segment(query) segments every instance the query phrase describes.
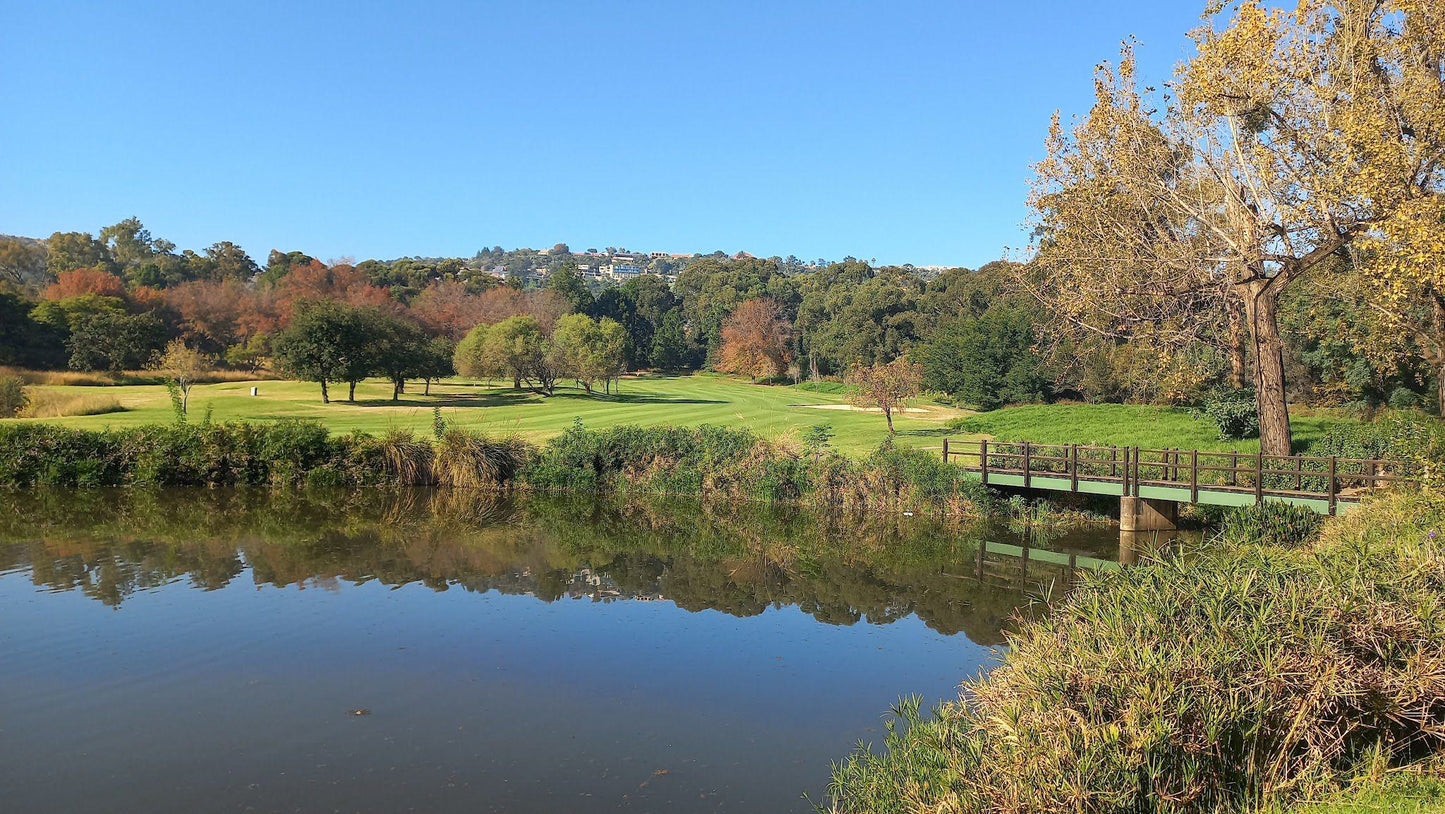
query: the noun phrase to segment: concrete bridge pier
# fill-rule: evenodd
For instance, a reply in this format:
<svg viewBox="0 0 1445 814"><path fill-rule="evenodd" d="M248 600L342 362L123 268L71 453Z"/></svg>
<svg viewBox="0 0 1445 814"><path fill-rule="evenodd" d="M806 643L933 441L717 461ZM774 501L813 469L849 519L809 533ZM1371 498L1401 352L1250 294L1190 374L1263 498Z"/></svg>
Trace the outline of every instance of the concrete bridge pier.
<svg viewBox="0 0 1445 814"><path fill-rule="evenodd" d="M1128 496L1122 496L1120 506L1120 532L1131 532L1173 530L1177 528L1178 504L1174 501Z"/></svg>

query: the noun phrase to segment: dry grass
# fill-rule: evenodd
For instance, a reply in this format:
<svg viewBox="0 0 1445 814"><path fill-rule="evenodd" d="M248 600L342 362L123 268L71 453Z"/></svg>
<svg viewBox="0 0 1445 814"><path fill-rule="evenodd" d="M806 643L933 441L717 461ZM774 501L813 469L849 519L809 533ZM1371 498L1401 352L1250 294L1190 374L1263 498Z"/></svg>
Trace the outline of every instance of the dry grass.
<svg viewBox="0 0 1445 814"><path fill-rule="evenodd" d="M111 395L61 391L33 390L28 391L29 403L20 414L20 418L54 418L70 416L85 416L121 412L128 409Z"/></svg>
<svg viewBox="0 0 1445 814"><path fill-rule="evenodd" d="M156 384L162 383L162 379L156 371L146 370L129 370L120 372L96 371L39 370L0 366L0 377L17 377L27 385L68 386L106 386ZM226 383L276 379L275 374L265 371L212 370L197 378L196 383L201 384Z"/></svg>

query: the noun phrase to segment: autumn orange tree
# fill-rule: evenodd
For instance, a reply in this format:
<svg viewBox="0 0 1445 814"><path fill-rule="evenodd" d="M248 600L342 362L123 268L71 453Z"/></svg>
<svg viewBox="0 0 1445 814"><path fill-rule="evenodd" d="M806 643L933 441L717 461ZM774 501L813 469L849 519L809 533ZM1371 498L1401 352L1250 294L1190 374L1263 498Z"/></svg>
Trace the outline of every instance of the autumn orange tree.
<svg viewBox="0 0 1445 814"><path fill-rule="evenodd" d="M1019 279L1061 319L1061 326L1091 336L1156 342L1165 349L1209 335L1245 339L1255 387L1263 452L1287 455L1291 440L1277 302L1280 295L1333 256L1372 242L1385 247L1372 269L1383 297L1409 298L1440 278L1420 261L1438 245L1442 187L1445 183L1445 7L1436 0L1300 0L1291 12L1245 2L1217 29L1212 19L1195 34L1197 54L1179 69L1165 111L1153 110L1137 86L1132 55L1127 48L1117 68L1100 67L1093 108L1067 134L1056 117L1034 182L1035 258Z"/></svg>
<svg viewBox="0 0 1445 814"><path fill-rule="evenodd" d="M920 394L922 389L923 372L921 366L901 357L889 363L870 366L857 366L850 371L846 381L856 389L850 398L855 406L880 410L885 417L889 433L894 434L893 413L906 408L909 402Z"/></svg>
<svg viewBox="0 0 1445 814"><path fill-rule="evenodd" d="M752 380L781 376L786 372L792 359L791 339L791 327L775 301L766 297L744 300L724 321L721 331L721 345L718 369L723 372L746 375Z"/></svg>

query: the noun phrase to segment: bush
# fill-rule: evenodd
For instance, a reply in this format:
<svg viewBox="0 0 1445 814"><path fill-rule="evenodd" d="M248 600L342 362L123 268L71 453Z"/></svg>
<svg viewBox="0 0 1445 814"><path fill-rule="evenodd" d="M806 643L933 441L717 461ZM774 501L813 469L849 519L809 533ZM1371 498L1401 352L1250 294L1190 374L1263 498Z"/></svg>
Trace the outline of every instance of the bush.
<svg viewBox="0 0 1445 814"><path fill-rule="evenodd" d="M1221 528L1221 537L1226 542L1236 544L1256 543L1263 545L1282 547L1297 547L1313 540L1319 532L1323 517L1309 508L1284 503L1268 502L1261 504L1230 509L1224 513Z"/></svg>
<svg viewBox="0 0 1445 814"><path fill-rule="evenodd" d="M1228 389L1213 391L1205 397L1199 412L1213 421L1217 426L1220 440L1239 440L1258 437L1259 433L1257 406L1254 391L1250 389Z"/></svg>
<svg viewBox="0 0 1445 814"><path fill-rule="evenodd" d="M0 378L0 418L7 418L15 416L25 409L29 402L27 390L22 380L17 377L6 376Z"/></svg>
<svg viewBox="0 0 1445 814"><path fill-rule="evenodd" d="M1400 764L1445 745L1445 618L1439 598L1445 589L1445 497L1402 493L1371 503L1335 522L1311 551L1229 546L1091 577L1042 620L1026 622L1010 638L1002 666L964 688L965 701L940 706L932 718L908 714L877 753L865 748L835 768L831 792L835 811L1059 812L1212 812L1288 802L1349 778L1362 760L1375 754Z"/></svg>

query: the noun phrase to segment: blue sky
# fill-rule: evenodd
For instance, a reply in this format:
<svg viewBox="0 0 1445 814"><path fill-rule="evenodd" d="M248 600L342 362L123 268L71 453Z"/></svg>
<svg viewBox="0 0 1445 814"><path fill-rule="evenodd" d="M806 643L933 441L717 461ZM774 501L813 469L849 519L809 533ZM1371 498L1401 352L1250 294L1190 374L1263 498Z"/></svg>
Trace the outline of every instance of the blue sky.
<svg viewBox="0 0 1445 814"><path fill-rule="evenodd" d="M596 247L861 258L893 263L978 265L1026 243L1024 195L1052 110L1081 113L1090 102L1092 66L1115 55L1124 36L1136 35L1143 78L1162 83L1186 54L1202 3L1185 0L1078 2L497 2L78 3L5 0L0 18L0 232L44 236L55 230L93 230L133 214L183 248L232 239L262 261L270 248L299 249L324 258L470 254L483 245Z"/></svg>

